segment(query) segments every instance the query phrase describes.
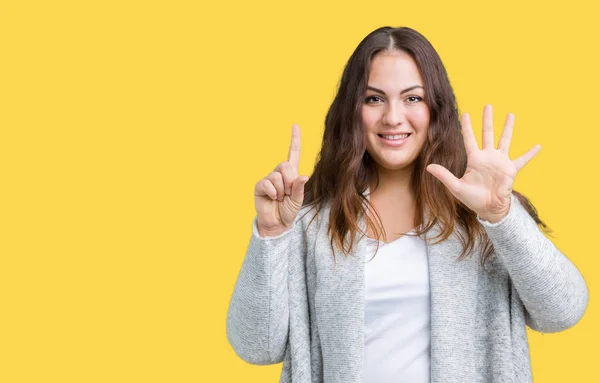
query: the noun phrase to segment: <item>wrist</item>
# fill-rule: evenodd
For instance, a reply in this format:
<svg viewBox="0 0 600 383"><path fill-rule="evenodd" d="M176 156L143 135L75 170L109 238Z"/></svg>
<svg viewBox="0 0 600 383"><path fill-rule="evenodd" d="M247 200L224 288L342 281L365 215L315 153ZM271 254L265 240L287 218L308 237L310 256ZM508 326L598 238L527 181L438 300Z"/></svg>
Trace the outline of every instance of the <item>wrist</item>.
<svg viewBox="0 0 600 383"><path fill-rule="evenodd" d="M289 229L289 227L285 227L273 228L269 229L262 227L257 221L257 225L258 233L261 237L274 237L279 235L283 233Z"/></svg>
<svg viewBox="0 0 600 383"><path fill-rule="evenodd" d="M478 215L481 220L491 223L496 223L502 220L507 214L499 215L492 214L488 215Z"/></svg>
<svg viewBox="0 0 600 383"><path fill-rule="evenodd" d="M499 222L508 215L510 204L509 207L501 212L495 213L489 213L477 214L480 219L487 222L491 223L495 223Z"/></svg>

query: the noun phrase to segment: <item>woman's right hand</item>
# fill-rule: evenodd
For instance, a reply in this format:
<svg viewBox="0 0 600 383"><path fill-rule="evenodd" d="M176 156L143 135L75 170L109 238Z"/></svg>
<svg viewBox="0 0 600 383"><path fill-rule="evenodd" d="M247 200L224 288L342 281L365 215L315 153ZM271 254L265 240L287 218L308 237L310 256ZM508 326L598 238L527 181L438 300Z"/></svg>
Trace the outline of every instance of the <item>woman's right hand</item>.
<svg viewBox="0 0 600 383"><path fill-rule="evenodd" d="M300 153L300 128L295 123L292 127L292 137L287 161L282 162L268 175L256 183L254 192L258 231L261 236L275 236L282 233L291 227L303 203L304 195L304 185L308 180L308 176L298 176L298 168Z"/></svg>

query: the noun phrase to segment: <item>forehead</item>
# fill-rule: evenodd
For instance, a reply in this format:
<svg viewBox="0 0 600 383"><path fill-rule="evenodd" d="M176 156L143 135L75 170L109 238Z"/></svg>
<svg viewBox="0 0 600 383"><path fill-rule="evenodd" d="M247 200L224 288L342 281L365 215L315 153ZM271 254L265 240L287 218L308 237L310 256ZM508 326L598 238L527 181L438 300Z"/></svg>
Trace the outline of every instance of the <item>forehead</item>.
<svg viewBox="0 0 600 383"><path fill-rule="evenodd" d="M368 85L391 92L414 85L424 85L422 78L416 63L410 55L404 52L395 50L391 52L380 52L373 56L370 67Z"/></svg>

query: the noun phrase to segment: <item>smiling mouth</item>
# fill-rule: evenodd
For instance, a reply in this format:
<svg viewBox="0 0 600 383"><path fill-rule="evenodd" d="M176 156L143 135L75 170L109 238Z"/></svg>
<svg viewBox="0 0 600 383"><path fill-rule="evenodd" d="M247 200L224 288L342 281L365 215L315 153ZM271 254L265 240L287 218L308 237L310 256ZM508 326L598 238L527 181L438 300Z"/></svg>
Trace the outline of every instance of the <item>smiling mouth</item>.
<svg viewBox="0 0 600 383"><path fill-rule="evenodd" d="M386 135L378 134L378 136L387 140L393 140L391 141L402 140L407 138L412 134L410 133L406 134L390 135Z"/></svg>

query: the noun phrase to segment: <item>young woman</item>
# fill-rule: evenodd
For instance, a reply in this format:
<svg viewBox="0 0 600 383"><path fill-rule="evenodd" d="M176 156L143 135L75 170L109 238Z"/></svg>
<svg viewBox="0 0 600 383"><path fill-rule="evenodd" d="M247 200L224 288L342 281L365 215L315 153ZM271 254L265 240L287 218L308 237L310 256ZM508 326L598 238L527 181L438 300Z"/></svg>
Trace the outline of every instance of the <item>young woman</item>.
<svg viewBox="0 0 600 383"><path fill-rule="evenodd" d="M311 177L297 175L300 151L300 127L293 125L289 157L255 185L256 216L252 224L252 235L227 313L227 337L235 352L250 364L270 364L284 362L280 382L371 383L404 382L528 382L532 381L526 326L541 332L561 332L577 323L586 309L588 297L586 283L577 269L538 228L547 229L528 200L512 188L517 173L539 152L539 145L512 161L508 155L515 116L508 114L498 146L494 147L492 105L484 107L482 149L478 147L468 114L463 114L460 122L452 88L437 52L421 34L409 28L382 27L369 34L358 46L345 67L339 89L327 115L321 152Z"/></svg>

